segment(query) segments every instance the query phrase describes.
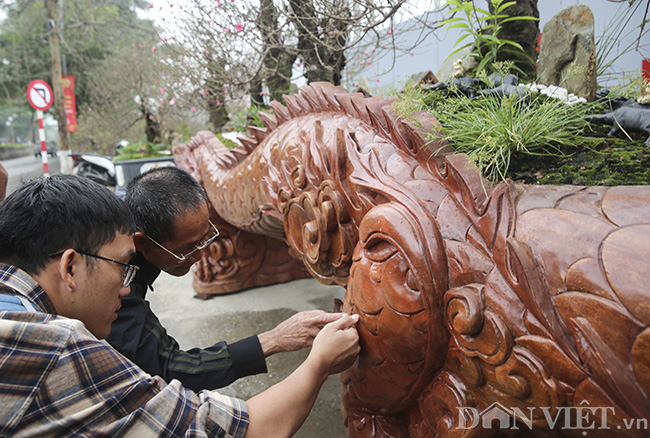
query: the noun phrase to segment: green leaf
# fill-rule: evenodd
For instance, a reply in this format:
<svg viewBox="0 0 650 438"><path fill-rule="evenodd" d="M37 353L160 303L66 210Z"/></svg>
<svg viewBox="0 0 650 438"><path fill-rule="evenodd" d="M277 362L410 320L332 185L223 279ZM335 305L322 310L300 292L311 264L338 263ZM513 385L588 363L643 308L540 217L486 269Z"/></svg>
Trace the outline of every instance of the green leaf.
<svg viewBox="0 0 650 438"><path fill-rule="evenodd" d="M539 21L539 18L528 16L520 16L518 17L509 17L502 20L501 19L501 23L509 22L514 21L524 21L522 20L529 21Z"/></svg>
<svg viewBox="0 0 650 438"><path fill-rule="evenodd" d="M497 14L502 12L504 10L511 6L516 4L516 1L512 1L499 5L495 5L495 11Z"/></svg>
<svg viewBox="0 0 650 438"><path fill-rule="evenodd" d="M472 35L469 34L465 34L460 37L459 38L454 45L455 46L457 45L468 37Z"/></svg>
<svg viewBox="0 0 650 438"><path fill-rule="evenodd" d="M502 44L507 44L517 48L523 52L523 50L522 46L518 43L513 41L507 40L501 40Z"/></svg>
<svg viewBox="0 0 650 438"><path fill-rule="evenodd" d="M450 53L446 59L446 60L450 58L455 54L468 47L472 46L472 43L469 43L457 49Z"/></svg>
<svg viewBox="0 0 650 438"><path fill-rule="evenodd" d="M496 44L498 44L503 40L501 40L494 36L489 34L485 34L481 36L483 40L490 41Z"/></svg>

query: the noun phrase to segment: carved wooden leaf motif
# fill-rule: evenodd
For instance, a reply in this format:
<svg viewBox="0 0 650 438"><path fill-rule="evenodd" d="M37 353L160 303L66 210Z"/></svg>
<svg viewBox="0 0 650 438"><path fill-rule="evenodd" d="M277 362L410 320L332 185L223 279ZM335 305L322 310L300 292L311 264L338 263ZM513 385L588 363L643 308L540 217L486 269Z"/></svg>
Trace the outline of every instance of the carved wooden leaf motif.
<svg viewBox="0 0 650 438"><path fill-rule="evenodd" d="M535 436L581 436L581 431L558 430L540 408L561 416L584 403L615 408L612 424L618 426L650 414L650 298L647 287L650 282L650 189L643 187L522 186L506 182L492 187L463 154L454 154L442 136L427 136L427 131L440 131L439 123L428 114L421 114L419 125L400 120L390 106L391 101L378 97L367 99L329 84L316 83L272 106L275 114L262 116L268 128L251 128L240 149L228 152L206 132L174 152L178 162L202 181L215 212L214 217L241 231L283 240L297 259L321 282L348 285L343 310L360 314L359 330L362 352L356 364L341 376L345 419L349 437L466 437L495 436L501 433L489 426L495 408L531 410ZM237 243L254 237L232 233L229 240L212 244L210 264L202 264L200 275L231 272L224 268L252 266L254 259L240 259L246 251L237 251ZM467 428L471 410L481 416L478 427ZM263 252L268 253L273 245L267 239ZM266 261L260 264L260 272L271 266ZM526 437L529 430L510 431ZM643 436L643 431L630 432L630 436Z"/></svg>

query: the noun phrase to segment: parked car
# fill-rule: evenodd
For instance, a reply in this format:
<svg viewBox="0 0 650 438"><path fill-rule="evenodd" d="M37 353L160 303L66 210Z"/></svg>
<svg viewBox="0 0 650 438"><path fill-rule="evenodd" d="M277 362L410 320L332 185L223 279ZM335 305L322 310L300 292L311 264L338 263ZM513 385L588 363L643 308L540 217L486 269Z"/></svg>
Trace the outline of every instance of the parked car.
<svg viewBox="0 0 650 438"><path fill-rule="evenodd" d="M47 141L45 142L46 146L46 150L48 155L52 157L56 156L58 150L58 146L52 141ZM34 144L34 156L38 158L41 157L41 145L40 141Z"/></svg>

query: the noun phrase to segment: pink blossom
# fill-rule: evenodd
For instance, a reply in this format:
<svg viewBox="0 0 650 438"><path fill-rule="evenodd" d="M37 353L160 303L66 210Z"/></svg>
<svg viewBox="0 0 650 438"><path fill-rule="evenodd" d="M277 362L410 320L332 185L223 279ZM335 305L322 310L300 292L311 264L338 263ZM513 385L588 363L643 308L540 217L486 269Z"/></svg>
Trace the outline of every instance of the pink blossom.
<svg viewBox="0 0 650 438"><path fill-rule="evenodd" d="M228 33L232 32L231 31L229 26L227 29L226 27L226 32Z"/></svg>
<svg viewBox="0 0 650 438"><path fill-rule="evenodd" d="M205 54L209 54L210 53L208 49L205 49Z"/></svg>
<svg viewBox="0 0 650 438"><path fill-rule="evenodd" d="M155 53L156 49L155 47L152 47L152 53Z"/></svg>
<svg viewBox="0 0 650 438"><path fill-rule="evenodd" d="M170 102L171 105L174 105L176 103L175 99L172 98Z"/></svg>
<svg viewBox="0 0 650 438"><path fill-rule="evenodd" d="M393 33L393 29L392 29L388 31L388 35L392 35Z"/></svg>
<svg viewBox="0 0 650 438"><path fill-rule="evenodd" d="M132 85L131 83L132 87L136 87L137 86L136 83L132 83Z"/></svg>
<svg viewBox="0 0 650 438"><path fill-rule="evenodd" d="M138 47L141 48L143 48L143 45L140 43L138 43Z"/></svg>
<svg viewBox="0 0 650 438"><path fill-rule="evenodd" d="M196 111L195 107L192 107L190 108L191 112L195 112Z"/></svg>
<svg viewBox="0 0 650 438"><path fill-rule="evenodd" d="M414 53L410 52L409 54L412 58L414 55Z"/></svg>
<svg viewBox="0 0 650 438"><path fill-rule="evenodd" d="M161 87L160 90L161 95L163 95L165 92L164 88Z"/></svg>
<svg viewBox="0 0 650 438"><path fill-rule="evenodd" d="M381 81L378 77L378 79L376 79L377 84L378 83Z"/></svg>
<svg viewBox="0 0 650 438"><path fill-rule="evenodd" d="M115 69L113 72L114 75L118 75L119 74Z"/></svg>
<svg viewBox="0 0 650 438"><path fill-rule="evenodd" d="M205 89L201 89L201 94L206 95L206 93Z"/></svg>
<svg viewBox="0 0 650 438"><path fill-rule="evenodd" d="M154 6L154 4L152 3L150 3L149 8L153 8Z"/></svg>
<svg viewBox="0 0 650 438"><path fill-rule="evenodd" d="M235 30L238 32L242 31L244 27L243 23L240 22L235 25Z"/></svg>
<svg viewBox="0 0 650 438"><path fill-rule="evenodd" d="M221 104L220 100L218 99L217 98L216 105L218 106L222 105Z"/></svg>
<svg viewBox="0 0 650 438"><path fill-rule="evenodd" d="M225 92L226 92L226 87L224 86L222 86L222 91Z"/></svg>

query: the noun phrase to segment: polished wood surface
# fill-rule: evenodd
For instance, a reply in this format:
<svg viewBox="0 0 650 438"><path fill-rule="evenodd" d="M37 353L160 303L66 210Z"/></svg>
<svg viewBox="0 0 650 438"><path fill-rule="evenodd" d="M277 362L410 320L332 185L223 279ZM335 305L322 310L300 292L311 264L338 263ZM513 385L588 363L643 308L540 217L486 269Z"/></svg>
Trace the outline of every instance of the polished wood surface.
<svg viewBox="0 0 650 438"><path fill-rule="evenodd" d="M316 83L272 106L274 114L263 116L268 128L250 128L242 147L228 151L211 133L201 132L190 143L174 148L175 162L196 176L208 192L213 218L228 229L226 240L240 233L278 255L251 262L257 251L233 250L233 244L216 239L195 274L201 287L218 289L218 276L208 276L228 253L231 263L247 264L280 275L293 270L288 254L322 283L346 286L344 311L360 314L361 355L353 367L341 375L344 416L349 437L467 437L513 435L544 436L613 436L622 429L626 436L649 436L641 421L650 417L650 187L521 186L506 181L492 187L463 154L455 154L442 135L429 136L440 128L433 116L420 113L418 123L398 119L391 108L392 99L362 97L326 83ZM229 291L246 287L247 278L232 276ZM588 422L579 416L591 412Z"/></svg>

